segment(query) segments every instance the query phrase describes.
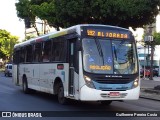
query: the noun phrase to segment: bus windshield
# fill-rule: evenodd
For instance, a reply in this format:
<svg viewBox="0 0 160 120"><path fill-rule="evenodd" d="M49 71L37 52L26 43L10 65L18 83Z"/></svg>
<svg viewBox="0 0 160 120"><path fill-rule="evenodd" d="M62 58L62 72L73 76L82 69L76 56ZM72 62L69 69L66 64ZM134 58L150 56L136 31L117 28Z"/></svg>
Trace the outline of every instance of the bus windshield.
<svg viewBox="0 0 160 120"><path fill-rule="evenodd" d="M134 43L129 41L116 39L111 40L105 39L101 39L97 38L97 39L88 38L84 38L82 41L83 51L83 63L84 69L86 72L104 74L134 74L138 72L137 60L136 53L136 48Z"/></svg>

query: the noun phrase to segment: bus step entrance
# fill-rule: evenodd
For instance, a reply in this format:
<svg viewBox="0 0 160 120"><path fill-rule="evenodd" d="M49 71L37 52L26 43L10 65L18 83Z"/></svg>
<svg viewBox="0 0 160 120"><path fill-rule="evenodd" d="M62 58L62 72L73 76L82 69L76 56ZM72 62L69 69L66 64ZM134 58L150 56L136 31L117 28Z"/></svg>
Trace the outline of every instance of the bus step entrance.
<svg viewBox="0 0 160 120"><path fill-rule="evenodd" d="M69 95L73 95L73 85L70 86Z"/></svg>
<svg viewBox="0 0 160 120"><path fill-rule="evenodd" d="M69 94L70 97L74 97L74 95L73 94Z"/></svg>
<svg viewBox="0 0 160 120"><path fill-rule="evenodd" d="M73 95L74 93L74 68L72 67L70 67L70 68L69 72L70 70L69 78L69 94Z"/></svg>

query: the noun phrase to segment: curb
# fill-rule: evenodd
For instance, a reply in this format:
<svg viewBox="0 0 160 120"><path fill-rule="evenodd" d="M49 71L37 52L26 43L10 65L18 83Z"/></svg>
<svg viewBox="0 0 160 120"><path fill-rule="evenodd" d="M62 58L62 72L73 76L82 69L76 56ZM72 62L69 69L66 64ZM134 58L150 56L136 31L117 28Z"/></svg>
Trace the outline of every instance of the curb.
<svg viewBox="0 0 160 120"><path fill-rule="evenodd" d="M155 98L143 95L140 95L140 98L142 98L151 100L160 101L160 98L157 98L153 97Z"/></svg>
<svg viewBox="0 0 160 120"><path fill-rule="evenodd" d="M144 92L152 94L155 94L160 95L160 90L149 89L145 89Z"/></svg>
<svg viewBox="0 0 160 120"><path fill-rule="evenodd" d="M140 98L143 98L153 100L160 101L160 91L155 90L151 89L147 89L143 88L142 90L141 88L140 94Z"/></svg>

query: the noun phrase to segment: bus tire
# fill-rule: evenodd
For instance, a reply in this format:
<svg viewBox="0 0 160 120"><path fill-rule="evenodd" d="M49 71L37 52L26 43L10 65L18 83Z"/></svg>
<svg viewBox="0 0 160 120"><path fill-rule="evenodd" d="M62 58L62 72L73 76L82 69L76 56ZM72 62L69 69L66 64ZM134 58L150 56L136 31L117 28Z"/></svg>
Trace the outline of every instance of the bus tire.
<svg viewBox="0 0 160 120"><path fill-rule="evenodd" d="M26 77L23 77L23 84L22 85L23 91L26 95L27 94L31 91L30 90L28 87L28 83Z"/></svg>
<svg viewBox="0 0 160 120"><path fill-rule="evenodd" d="M65 105L63 104L67 104L67 98L64 97L64 88L61 82L58 87L58 93L57 98L58 96L58 101L59 103Z"/></svg>
<svg viewBox="0 0 160 120"><path fill-rule="evenodd" d="M104 105L109 105L113 102L109 100L110 101L101 101L101 104Z"/></svg>
<svg viewBox="0 0 160 120"><path fill-rule="evenodd" d="M8 77L10 77L9 71L7 74Z"/></svg>

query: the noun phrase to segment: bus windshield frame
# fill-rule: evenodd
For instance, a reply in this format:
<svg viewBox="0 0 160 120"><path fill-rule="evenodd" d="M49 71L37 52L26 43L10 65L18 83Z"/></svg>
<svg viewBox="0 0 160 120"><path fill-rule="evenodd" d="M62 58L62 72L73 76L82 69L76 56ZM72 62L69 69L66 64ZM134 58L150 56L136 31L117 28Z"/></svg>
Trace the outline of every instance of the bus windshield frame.
<svg viewBox="0 0 160 120"><path fill-rule="evenodd" d="M82 39L83 57L83 67L85 72L97 74L122 74L120 75L127 74L134 74L138 73L138 61L136 47L134 40L130 40L118 39L119 38L113 39L109 38L93 37L86 37Z"/></svg>

